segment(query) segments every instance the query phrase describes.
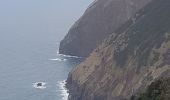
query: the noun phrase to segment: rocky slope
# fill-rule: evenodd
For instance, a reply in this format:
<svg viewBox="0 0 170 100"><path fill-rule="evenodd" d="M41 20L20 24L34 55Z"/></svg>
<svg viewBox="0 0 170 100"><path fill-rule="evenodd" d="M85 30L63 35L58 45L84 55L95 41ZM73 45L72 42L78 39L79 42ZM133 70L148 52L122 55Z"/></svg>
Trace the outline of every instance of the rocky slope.
<svg viewBox="0 0 170 100"><path fill-rule="evenodd" d="M170 100L170 77L166 78L168 77L164 78L162 78L157 80L153 82L149 85L144 93L142 93L138 96L131 96L130 100Z"/></svg>
<svg viewBox="0 0 170 100"><path fill-rule="evenodd" d="M88 58L74 69L69 75L67 82L67 87L70 93L69 100L122 100L129 99L133 95L138 95L142 93L151 82L162 77L170 77L170 11L169 13L170 5L170 0L154 0L141 10L135 14L135 16L129 20L112 34L106 38L102 44L92 52Z"/></svg>
<svg viewBox="0 0 170 100"><path fill-rule="evenodd" d="M98 44L100 44L103 39L107 36L112 33L119 27L135 14L135 13L150 1L152 0L95 0L89 7L81 18L74 24L60 44L59 53L64 54L76 56L87 57Z"/></svg>

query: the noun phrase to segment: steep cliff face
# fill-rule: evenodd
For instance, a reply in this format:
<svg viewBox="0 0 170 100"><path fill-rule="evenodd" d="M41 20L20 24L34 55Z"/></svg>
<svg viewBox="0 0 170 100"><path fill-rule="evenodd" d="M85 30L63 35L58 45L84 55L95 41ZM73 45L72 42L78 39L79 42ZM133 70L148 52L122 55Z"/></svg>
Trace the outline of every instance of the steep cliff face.
<svg viewBox="0 0 170 100"><path fill-rule="evenodd" d="M119 27L135 14L135 13L150 1L152 0L95 0L92 5L89 6L89 7L81 18L74 24L60 44L59 53L64 54L77 56L86 57L95 49L98 44L100 44L103 39L107 36L112 33Z"/></svg>
<svg viewBox="0 0 170 100"><path fill-rule="evenodd" d="M107 38L104 41L101 45L92 52L88 58L74 69L69 75L67 82L67 87L70 93L69 100L122 100L129 99L133 95L137 95L144 91L149 84L156 79L158 79L161 77L170 77L170 11L169 13L170 5L170 0L154 0L144 8L137 13L136 13L134 17L129 20L111 35Z"/></svg>

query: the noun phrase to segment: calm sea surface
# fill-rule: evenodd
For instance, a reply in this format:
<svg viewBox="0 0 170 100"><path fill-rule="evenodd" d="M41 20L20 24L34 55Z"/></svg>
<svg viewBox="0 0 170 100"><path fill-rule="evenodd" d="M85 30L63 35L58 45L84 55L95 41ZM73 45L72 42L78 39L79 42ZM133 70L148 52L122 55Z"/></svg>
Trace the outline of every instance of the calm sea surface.
<svg viewBox="0 0 170 100"><path fill-rule="evenodd" d="M49 44L43 43L43 45L37 44L36 46L36 43L29 46L29 44L24 43L24 45L22 45L18 46L19 44L16 47L16 44L10 43L11 47L6 48L1 45L0 68L0 100L66 100L67 93L63 86L64 86L64 80L66 80L68 74L71 69L77 64L81 61L81 59L68 57L65 57L61 55L53 54L48 51L52 51L57 49L56 48ZM37 88L34 86L36 82L41 82L45 83L44 87L40 88Z"/></svg>
<svg viewBox="0 0 170 100"><path fill-rule="evenodd" d="M64 86L64 80L66 80L69 72L74 66L80 63L83 59L64 56L62 55L58 55L57 52L59 45L59 43L73 23L79 18L87 7L92 1L90 0L28 0L0 0L0 100L66 100L67 93L63 86ZM42 82L43 86L39 88L36 88L35 83L37 82Z"/></svg>

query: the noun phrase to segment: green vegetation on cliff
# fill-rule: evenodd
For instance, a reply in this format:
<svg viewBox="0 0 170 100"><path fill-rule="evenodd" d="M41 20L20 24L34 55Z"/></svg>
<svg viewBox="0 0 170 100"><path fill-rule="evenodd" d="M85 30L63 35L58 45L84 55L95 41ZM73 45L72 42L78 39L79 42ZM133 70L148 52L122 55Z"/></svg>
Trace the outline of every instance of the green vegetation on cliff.
<svg viewBox="0 0 170 100"><path fill-rule="evenodd" d="M170 30L170 11L169 13L170 5L170 0L154 0L146 6L141 10L129 21L119 28L117 32L112 34L104 40L102 44L92 52L88 58L74 69L69 75L67 82L67 87L69 90L70 96L69 100L121 100L128 99L132 96L131 100L170 100L168 97L169 93L167 91L167 96L162 96L165 94L164 90L164 86L168 86L166 79L160 79L160 77L170 77L170 40L169 36ZM142 93L138 98L131 95L136 95ZM157 81L153 82L155 79L159 79ZM146 92L142 92L147 88ZM150 85L151 81L153 83Z"/></svg>
<svg viewBox="0 0 170 100"><path fill-rule="evenodd" d="M155 81L150 84L152 85L149 85L147 89L144 93L140 94L140 96L136 98L134 97L136 96L132 96L131 99L132 100L170 100L170 77L168 78L163 78Z"/></svg>

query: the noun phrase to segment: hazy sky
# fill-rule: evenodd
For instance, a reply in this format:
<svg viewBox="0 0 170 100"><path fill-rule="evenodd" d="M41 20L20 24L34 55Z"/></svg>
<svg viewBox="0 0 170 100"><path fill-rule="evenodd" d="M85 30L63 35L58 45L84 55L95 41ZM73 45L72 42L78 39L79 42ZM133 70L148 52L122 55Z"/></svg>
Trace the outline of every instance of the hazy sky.
<svg viewBox="0 0 170 100"><path fill-rule="evenodd" d="M46 37L47 35L47 38L58 36L62 34L66 34L68 30L75 21L82 15L84 11L93 0L0 0L0 39L4 39L4 37L19 38L23 37L24 38L28 37L28 38L33 36L34 35L35 35L36 40L39 36L41 40L41 37Z"/></svg>

